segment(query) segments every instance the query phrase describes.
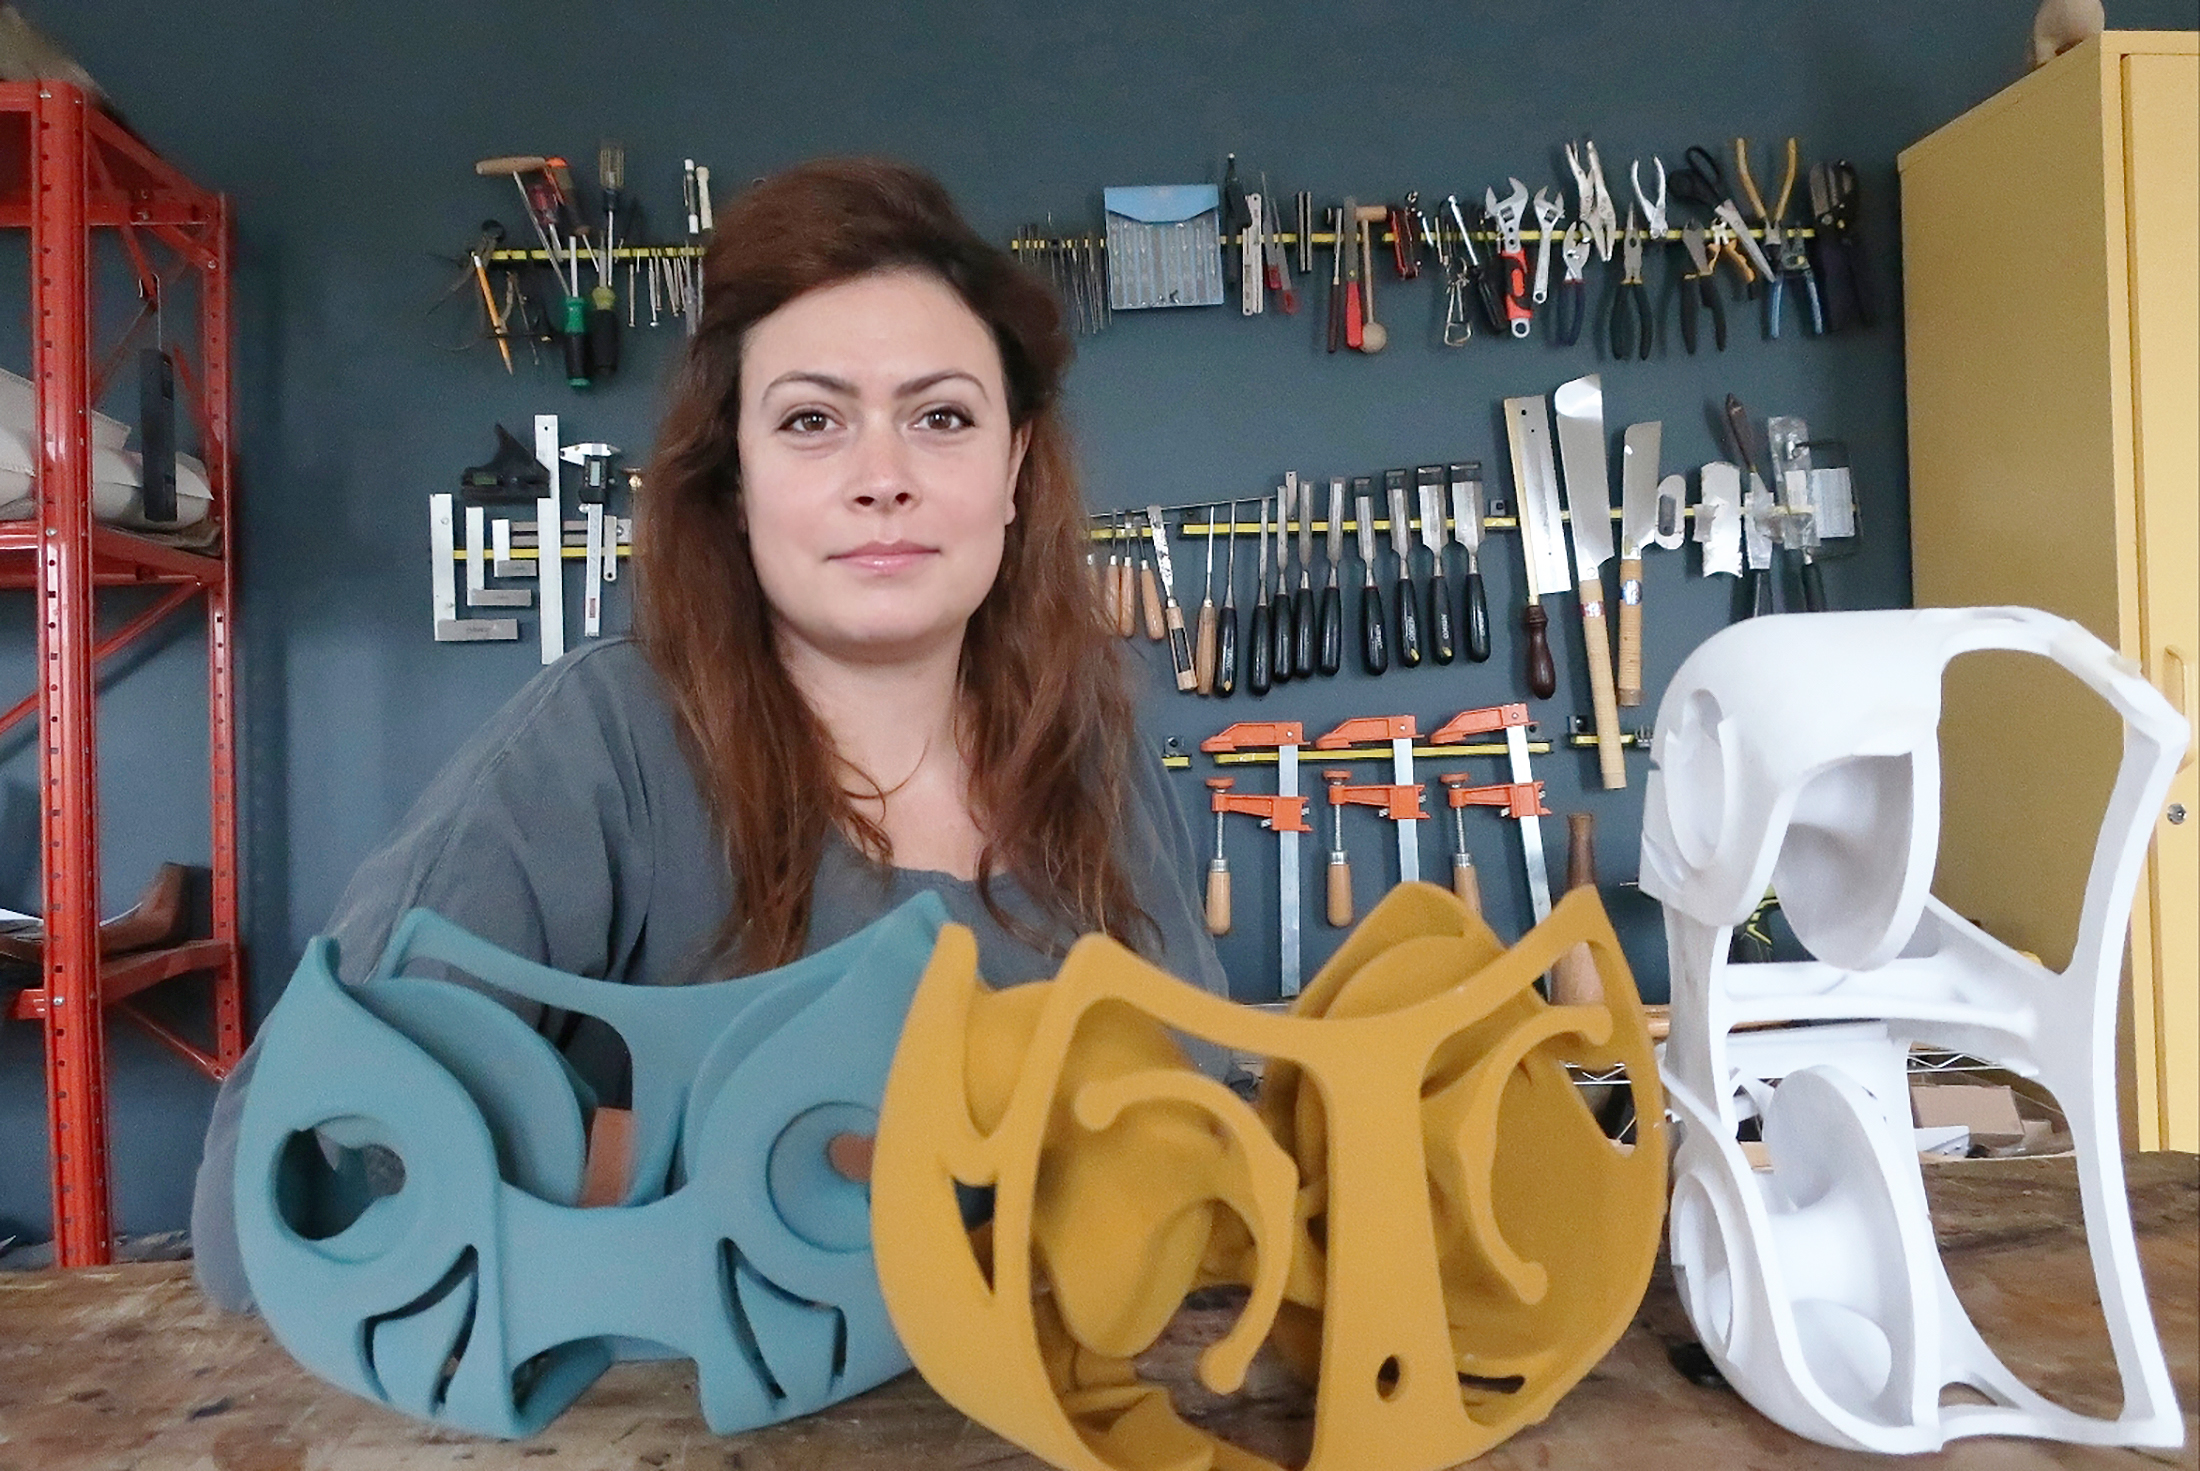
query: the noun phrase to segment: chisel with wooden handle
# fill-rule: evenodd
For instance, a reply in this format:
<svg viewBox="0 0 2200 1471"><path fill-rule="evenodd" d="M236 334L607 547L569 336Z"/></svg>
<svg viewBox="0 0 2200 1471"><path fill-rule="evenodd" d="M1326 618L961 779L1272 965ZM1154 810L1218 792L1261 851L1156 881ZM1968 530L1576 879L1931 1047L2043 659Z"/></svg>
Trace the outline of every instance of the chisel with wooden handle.
<svg viewBox="0 0 2200 1471"><path fill-rule="evenodd" d="M1353 482L1356 514L1356 538L1364 575L1360 612L1361 649L1364 669L1371 675L1381 674L1389 667L1387 619L1375 574L1374 511L1370 477L1356 477Z"/></svg>
<svg viewBox="0 0 2200 1471"><path fill-rule="evenodd" d="M1165 599L1163 622L1166 628L1176 686L1181 691L1193 690L1197 683L1193 654L1182 609L1174 590L1173 567L1163 528L1161 508L1158 504L1147 507L1147 527L1158 569L1159 582Z"/></svg>
<svg viewBox="0 0 2200 1471"><path fill-rule="evenodd" d="M1129 638L1136 631L1138 610L1136 560L1131 541L1130 521L1128 515L1118 515L1115 533L1115 546L1122 554L1121 565L1115 566L1116 590L1114 605L1115 625L1118 636Z"/></svg>
<svg viewBox="0 0 2200 1471"><path fill-rule="evenodd" d="M1213 693L1218 627L1217 611L1212 596L1212 579L1217 507L1210 507L1208 515L1206 555L1203 579L1203 598L1198 616L1194 653L1195 689L1202 695Z"/></svg>

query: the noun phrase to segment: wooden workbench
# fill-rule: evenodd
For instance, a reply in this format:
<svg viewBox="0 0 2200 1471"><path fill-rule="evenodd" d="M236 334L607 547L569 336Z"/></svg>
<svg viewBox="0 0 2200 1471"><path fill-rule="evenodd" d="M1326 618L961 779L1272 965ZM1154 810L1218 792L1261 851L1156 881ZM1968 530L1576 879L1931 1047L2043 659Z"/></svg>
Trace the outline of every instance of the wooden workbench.
<svg viewBox="0 0 2200 1471"><path fill-rule="evenodd" d="M439 1432L320 1383L295 1366L256 1320L219 1315L197 1296L184 1263L0 1276L0 1471L317 1471L589 1467L708 1471L1039 1471L1041 1464L963 1417L911 1375L817 1417L737 1437L714 1437L700 1421L686 1364L619 1365L537 1439L512 1445ZM2157 1154L2131 1160L2131 1196L2153 1302L2188 1429L2182 1451L2146 1453L2007 1441L1962 1441L1946 1454L1899 1463L1812 1445L1763 1420L1728 1390L1696 1388L1667 1365L1666 1345L1692 1336L1662 1268L1634 1325L1607 1359L1541 1424L1494 1450L1479 1466L1705 1471L1901 1465L1966 1468L2195 1466L2200 1329L2200 1159ZM1987 1337L2018 1372L2051 1397L2092 1413L2112 1412L2118 1398L2079 1223L2074 1174L2066 1159L1961 1162L1927 1168L1927 1185L1955 1285ZM1312 1398L1264 1357L1239 1397L1224 1402L1198 1388L1190 1367L1198 1348L1227 1328L1229 1309L1188 1307L1152 1356L1147 1372L1180 1385L1179 1405L1212 1430L1290 1464L1304 1456Z"/></svg>

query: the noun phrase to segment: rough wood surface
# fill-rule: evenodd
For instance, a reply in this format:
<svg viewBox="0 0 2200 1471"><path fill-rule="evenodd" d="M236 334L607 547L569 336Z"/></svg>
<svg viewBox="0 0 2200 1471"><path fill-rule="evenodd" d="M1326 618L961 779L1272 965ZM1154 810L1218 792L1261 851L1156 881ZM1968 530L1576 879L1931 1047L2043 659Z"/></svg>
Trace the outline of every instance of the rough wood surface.
<svg viewBox="0 0 2200 1471"><path fill-rule="evenodd" d="M946 1406L913 1375L805 1421L736 1437L715 1437L702 1425L684 1364L620 1365L536 1440L511 1445L438 1432L321 1384L295 1366L256 1321L214 1313L193 1290L186 1265L156 1264L68 1273L0 1274L0 1471L416 1471L641 1467L654 1471L1038 1471L1042 1465ZM2195 1466L2200 1343L2200 1159L2158 1154L2131 1161L2131 1195L2152 1297L2188 1428L2184 1450L2156 1454L2010 1441L1959 1441L1948 1453L1901 1463L1814 1446L1763 1420L1729 1391L1695 1388L1668 1367L1666 1345L1692 1336L1662 1270L1628 1335L1550 1417L1477 1462L1483 1467L1709 1471L1903 1465L1968 1468ZM2007 1160L1929 1167L1926 1178L1954 1283L1988 1339L2035 1386L2077 1409L2110 1411L2118 1397L2079 1222L2073 1171L2067 1160ZM1215 1432L1288 1463L1304 1457L1312 1397L1264 1358L1239 1396L1224 1400L1199 1389L1191 1369L1198 1349L1228 1328L1228 1306L1191 1306L1149 1358L1148 1373L1176 1384L1183 1409Z"/></svg>

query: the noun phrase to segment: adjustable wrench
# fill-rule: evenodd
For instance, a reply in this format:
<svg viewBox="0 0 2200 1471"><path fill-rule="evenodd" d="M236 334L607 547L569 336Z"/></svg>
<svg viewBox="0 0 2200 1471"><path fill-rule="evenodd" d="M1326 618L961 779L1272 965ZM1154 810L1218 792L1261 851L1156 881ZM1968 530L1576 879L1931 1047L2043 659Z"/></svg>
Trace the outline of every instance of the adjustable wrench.
<svg viewBox="0 0 2200 1471"><path fill-rule="evenodd" d="M1533 302L1539 306L1547 300L1552 249L1558 226L1565 218L1565 209L1561 201L1550 196L1546 188L1538 188L1532 201L1540 232L1532 297Z"/></svg>
<svg viewBox="0 0 2200 1471"><path fill-rule="evenodd" d="M1498 254L1503 274L1503 312L1509 334L1515 337L1526 337L1531 331L1532 308L1529 303L1529 282L1527 261L1521 234L1521 225L1529 198L1525 185L1517 177L1508 179L1512 189L1503 199L1497 198L1493 188L1485 190L1485 209L1494 223L1498 237Z"/></svg>

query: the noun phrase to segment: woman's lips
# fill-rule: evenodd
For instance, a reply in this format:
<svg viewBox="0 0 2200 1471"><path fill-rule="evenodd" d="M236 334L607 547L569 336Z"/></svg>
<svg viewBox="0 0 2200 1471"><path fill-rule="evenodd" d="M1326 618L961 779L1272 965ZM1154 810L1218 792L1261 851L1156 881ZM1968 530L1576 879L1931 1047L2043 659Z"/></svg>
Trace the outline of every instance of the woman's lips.
<svg viewBox="0 0 2200 1471"><path fill-rule="evenodd" d="M937 548L905 541L873 542L832 556L829 560L873 573L888 574L905 570L920 561L937 553Z"/></svg>

